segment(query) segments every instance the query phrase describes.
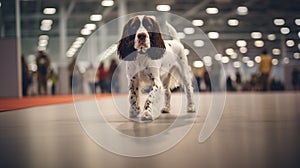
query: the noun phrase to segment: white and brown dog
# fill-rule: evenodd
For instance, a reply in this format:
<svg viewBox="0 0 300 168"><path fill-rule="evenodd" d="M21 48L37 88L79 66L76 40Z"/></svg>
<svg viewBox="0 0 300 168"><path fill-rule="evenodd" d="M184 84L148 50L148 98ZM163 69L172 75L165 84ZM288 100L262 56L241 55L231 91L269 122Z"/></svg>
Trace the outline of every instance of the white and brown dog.
<svg viewBox="0 0 300 168"><path fill-rule="evenodd" d="M195 110L193 99L192 75L190 66L188 64L187 57L184 53L184 48L177 36L177 32L170 24L166 23L170 33L172 40L163 40L158 22L154 18L149 16L140 15L130 19L124 27L122 37L118 45L117 51L120 59L127 61L127 76L129 80L130 117L132 118L136 117L140 114L142 120L153 120L159 116L163 112L170 112L170 105L171 89L182 84L187 96L187 112L194 112ZM143 84L147 84L151 86L151 89L148 95L142 110L140 109L139 98Z"/></svg>

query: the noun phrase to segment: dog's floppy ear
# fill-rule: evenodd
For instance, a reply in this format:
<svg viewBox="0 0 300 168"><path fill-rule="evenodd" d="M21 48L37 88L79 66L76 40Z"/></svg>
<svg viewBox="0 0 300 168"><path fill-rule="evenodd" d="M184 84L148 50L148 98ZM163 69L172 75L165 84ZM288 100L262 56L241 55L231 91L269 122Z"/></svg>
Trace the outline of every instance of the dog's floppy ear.
<svg viewBox="0 0 300 168"><path fill-rule="evenodd" d="M137 53L135 48L134 47L134 43L135 33L133 29L136 27L131 27L135 25L134 24L133 22L137 21L136 20L134 17L133 19L129 20L129 22L124 26L121 40L119 42L117 52L118 54L120 59L127 61L131 61L135 60Z"/></svg>
<svg viewBox="0 0 300 168"><path fill-rule="evenodd" d="M145 18L144 19L150 20L152 27L151 32L148 33L152 34L150 36L151 49L150 47L147 52L148 52L148 56L152 59L160 59L163 55L165 52L166 47L165 46L160 29L158 22L153 19L149 17Z"/></svg>

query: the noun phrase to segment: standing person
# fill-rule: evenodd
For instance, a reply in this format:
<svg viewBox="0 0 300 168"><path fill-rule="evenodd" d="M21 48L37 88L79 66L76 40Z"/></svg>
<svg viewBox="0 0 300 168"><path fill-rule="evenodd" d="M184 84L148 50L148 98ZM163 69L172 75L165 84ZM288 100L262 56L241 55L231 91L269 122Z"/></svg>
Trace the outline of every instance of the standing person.
<svg viewBox="0 0 300 168"><path fill-rule="evenodd" d="M242 89L242 80L241 75L239 71L236 71L236 89L237 91L241 91Z"/></svg>
<svg viewBox="0 0 300 168"><path fill-rule="evenodd" d="M83 78L84 76L84 81L86 81L88 83L90 90L91 93L94 94L96 93L96 83L98 82L97 80L96 71L94 67L92 66L94 65L91 65L87 68L86 73L85 71Z"/></svg>
<svg viewBox="0 0 300 168"><path fill-rule="evenodd" d="M263 50L262 54L261 55L261 62L259 64L259 71L261 76L260 78L262 87L262 91L266 91L269 90L269 76L271 72L272 68L272 58L269 54L268 56L267 50Z"/></svg>
<svg viewBox="0 0 300 168"><path fill-rule="evenodd" d="M22 55L21 59L22 69L22 94L23 96L27 96L28 94L28 88L32 81L30 75L29 71L28 66L23 55Z"/></svg>
<svg viewBox="0 0 300 168"><path fill-rule="evenodd" d="M300 90L300 74L299 70L294 67L292 73L292 81L293 89L296 90Z"/></svg>
<svg viewBox="0 0 300 168"><path fill-rule="evenodd" d="M119 85L118 80L119 78L117 68L118 64L117 66L117 62L114 58L111 62L108 72L107 78L108 82L108 92L111 93L112 91L117 93L118 91L119 93ZM113 78L114 75L114 80Z"/></svg>
<svg viewBox="0 0 300 168"><path fill-rule="evenodd" d="M55 73L53 69L51 69L50 76L51 82L52 80L51 90L51 94L54 95L56 94L56 85L58 81L58 77L56 73Z"/></svg>
<svg viewBox="0 0 300 168"><path fill-rule="evenodd" d="M107 85L107 70L105 68L103 63L101 63L97 71L98 78L99 82L99 86L101 90L101 93L106 93L108 92Z"/></svg>
<svg viewBox="0 0 300 168"><path fill-rule="evenodd" d="M47 81L49 77L50 73L50 60L46 54L42 51L39 51L36 59L38 80L38 91L39 95L43 94L47 95L48 93ZM42 91L43 88L43 93Z"/></svg>
<svg viewBox="0 0 300 168"><path fill-rule="evenodd" d="M203 78L204 76L204 81L206 86L206 90L209 91L211 91L211 83L210 76L207 70L204 71L204 75Z"/></svg>
<svg viewBox="0 0 300 168"><path fill-rule="evenodd" d="M202 67L200 68L194 68L193 72L195 76L197 84L198 91L201 92L201 82L203 78L204 74L204 68Z"/></svg>
<svg viewBox="0 0 300 168"><path fill-rule="evenodd" d="M76 64L76 60L77 58L78 57L74 56L68 66L69 78L69 85L70 93L72 93L72 88L74 84L74 87L76 87L76 82L73 84L73 74ZM76 80L74 78L74 80L75 82Z"/></svg>

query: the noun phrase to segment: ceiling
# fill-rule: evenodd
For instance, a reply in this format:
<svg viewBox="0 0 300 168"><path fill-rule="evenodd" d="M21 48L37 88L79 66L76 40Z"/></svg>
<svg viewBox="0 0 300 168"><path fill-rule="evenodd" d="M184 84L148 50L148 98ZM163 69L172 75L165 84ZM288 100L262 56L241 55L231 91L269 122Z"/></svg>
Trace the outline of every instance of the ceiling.
<svg viewBox="0 0 300 168"><path fill-rule="evenodd" d="M265 47L271 51L274 48L285 48L286 56L293 59L293 53L299 52L298 44L300 43L298 35L300 28L294 22L295 18L300 18L300 9L299 0L204 0L156 0L152 1L146 0L127 0L127 9L128 13L144 11L156 11L156 4L167 4L171 6L170 12L183 17L189 20L200 19L204 20L204 25L200 27L205 33L212 31L216 31L220 33L220 38L212 41L217 47L218 52L224 54L226 48L231 47L238 50L236 44L236 40L243 39L247 41L248 52L246 54L253 57L261 52L262 48L258 48L253 45L254 41L249 34L254 31L258 31L262 33L262 39L265 43ZM69 16L67 20L67 46L70 46L76 37L80 36L80 31L85 24L89 22L89 16L93 13L101 13L103 17L100 24L108 22L118 17L118 0L115 0L115 4L110 7L105 7L101 6L101 0L20 0L21 16L21 23L22 51L25 55L36 54L36 48L39 35L46 34L51 38L55 39L59 39L59 28L60 8L61 4L65 7L66 11ZM8 37L15 36L15 2L11 0L0 0L1 4L0 13L0 33L1 37ZM280 26L275 26L273 22L273 18L282 18L286 20L284 26L290 27L290 33L286 35L280 34ZM41 20L45 18L53 19L52 30L43 33L40 29ZM237 6L244 6L248 7L248 14L242 17L236 13ZM44 7L55 7L57 10L56 14L44 16L43 11ZM219 13L215 15L210 15L205 12L206 7L218 7ZM227 25L227 20L231 18L235 18L239 20L239 25L235 27L231 27ZM296 45L292 47L285 47L285 41L289 39L293 39ZM59 45L48 46L53 55L58 55L58 53L53 52L58 50ZM267 35L272 33L276 35L277 39L273 41L267 41ZM58 56L54 56L53 60L59 61ZM183 30L184 25L175 28Z"/></svg>

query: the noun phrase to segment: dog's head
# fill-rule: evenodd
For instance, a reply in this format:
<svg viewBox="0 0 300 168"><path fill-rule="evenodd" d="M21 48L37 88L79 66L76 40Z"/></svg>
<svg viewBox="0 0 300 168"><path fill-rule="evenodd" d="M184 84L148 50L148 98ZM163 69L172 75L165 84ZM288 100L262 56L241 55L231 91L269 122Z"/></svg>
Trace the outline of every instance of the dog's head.
<svg viewBox="0 0 300 168"><path fill-rule="evenodd" d="M165 45L161 33L159 25L157 21L151 17L145 16L137 16L130 19L123 29L123 34L118 46L118 54L120 58L124 60L129 61L135 60L137 53L144 54L148 56L152 59L160 59L163 55L165 51Z"/></svg>

